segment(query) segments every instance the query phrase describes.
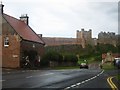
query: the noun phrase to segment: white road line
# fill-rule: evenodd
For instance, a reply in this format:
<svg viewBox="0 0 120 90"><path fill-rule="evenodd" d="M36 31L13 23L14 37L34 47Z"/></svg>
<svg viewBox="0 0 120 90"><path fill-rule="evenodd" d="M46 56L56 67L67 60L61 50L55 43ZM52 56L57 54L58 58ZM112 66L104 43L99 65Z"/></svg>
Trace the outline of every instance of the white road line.
<svg viewBox="0 0 120 90"><path fill-rule="evenodd" d="M85 80L85 82L86 82L90 80Z"/></svg>
<svg viewBox="0 0 120 90"><path fill-rule="evenodd" d="M70 88L72 87L68 87L63 90L71 89Z"/></svg>
<svg viewBox="0 0 120 90"><path fill-rule="evenodd" d="M47 74L43 74L46 75L51 75L55 73L49 73Z"/></svg>
<svg viewBox="0 0 120 90"><path fill-rule="evenodd" d="M78 83L75 85L80 85L82 83Z"/></svg>
<svg viewBox="0 0 120 90"><path fill-rule="evenodd" d="M102 72L93 77L83 81L80 83L79 83L72 85L71 86L64 89L65 90L72 88L79 85L89 81L93 79L97 78L97 76L100 76L104 71L103 69Z"/></svg>
<svg viewBox="0 0 120 90"><path fill-rule="evenodd" d="M28 78L32 78L34 76L27 76L29 77L25 77Z"/></svg>
<svg viewBox="0 0 120 90"><path fill-rule="evenodd" d="M88 81L90 80L92 79L88 79Z"/></svg>
<svg viewBox="0 0 120 90"><path fill-rule="evenodd" d="M83 83L85 83L85 81L80 82Z"/></svg>
<svg viewBox="0 0 120 90"><path fill-rule="evenodd" d="M75 87L77 85L73 85L70 87Z"/></svg>
<svg viewBox="0 0 120 90"><path fill-rule="evenodd" d="M92 77L91 80L95 78L93 77Z"/></svg>
<svg viewBox="0 0 120 90"><path fill-rule="evenodd" d="M99 76L99 75L100 74L96 75Z"/></svg>

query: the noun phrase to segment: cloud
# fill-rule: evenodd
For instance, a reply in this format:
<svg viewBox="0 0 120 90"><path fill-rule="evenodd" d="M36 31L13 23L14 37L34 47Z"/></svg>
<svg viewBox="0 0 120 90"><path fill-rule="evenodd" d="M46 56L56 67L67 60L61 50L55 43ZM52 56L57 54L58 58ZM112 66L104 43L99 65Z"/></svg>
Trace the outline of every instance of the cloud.
<svg viewBox="0 0 120 90"><path fill-rule="evenodd" d="M22 14L26 14L26 12L29 16L29 19L30 25L36 33L41 33L44 35L42 36L63 37L75 37L76 31L77 30L83 28L87 29L85 30L92 29L93 31L93 37L97 37L98 33L101 31L108 31L117 32L118 30L118 7L118 3L114 1L118 1L116 0L113 1L115 2L111 2L108 0L108 2L101 2L98 0L91 0L96 2L88 2L88 0L79 0L28 0L11 0L13 1L8 0L4 0L5 4L5 13L6 13L15 17L20 18L18 17Z"/></svg>

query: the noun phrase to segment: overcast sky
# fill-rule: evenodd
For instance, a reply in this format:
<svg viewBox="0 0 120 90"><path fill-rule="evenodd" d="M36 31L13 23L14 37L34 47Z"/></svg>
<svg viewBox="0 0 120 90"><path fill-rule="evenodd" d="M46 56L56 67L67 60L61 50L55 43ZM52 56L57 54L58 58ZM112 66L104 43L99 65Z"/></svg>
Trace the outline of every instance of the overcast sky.
<svg viewBox="0 0 120 90"><path fill-rule="evenodd" d="M29 24L32 29L37 33L39 34L43 34L43 37L74 37L72 38L76 37L76 30L81 30L81 28L83 28L87 31L90 29L92 29L92 36L93 38L98 36L98 32L99 33L102 31L109 32L113 32L118 33L118 0L75 0L2 0L2 2L5 6L4 7L4 13L5 13L19 19L19 18L21 15L22 14L28 14L29 18Z"/></svg>

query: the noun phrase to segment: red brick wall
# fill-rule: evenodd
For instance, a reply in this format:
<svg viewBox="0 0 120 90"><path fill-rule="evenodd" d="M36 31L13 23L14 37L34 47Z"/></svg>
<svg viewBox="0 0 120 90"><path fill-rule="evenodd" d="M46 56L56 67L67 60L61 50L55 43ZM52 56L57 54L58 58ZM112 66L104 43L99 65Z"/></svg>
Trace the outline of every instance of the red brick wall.
<svg viewBox="0 0 120 90"><path fill-rule="evenodd" d="M2 35L0 35L0 69L2 66Z"/></svg>
<svg viewBox="0 0 120 90"><path fill-rule="evenodd" d="M6 36L9 37L9 45L8 47L4 47L4 42L0 43L2 44L2 67L13 68L21 67L20 66L20 60L22 59L23 51L26 50L28 51L33 50L37 52L38 54L38 55L42 56L44 53L44 46L41 44L32 42L24 41L25 40L20 41L20 37L19 36L12 27L8 24L4 18L3 17L2 26L2 41L4 41L4 39ZM33 43L35 46L35 48L33 48Z"/></svg>
<svg viewBox="0 0 120 90"><path fill-rule="evenodd" d="M2 67L12 68L16 68L20 66L19 64L20 54L20 42L17 37L16 35L17 35L13 28L8 24L4 18L2 20L2 40L3 42L1 43L2 47ZM6 36L9 37L9 47L4 47L4 43L4 39Z"/></svg>
<svg viewBox="0 0 120 90"><path fill-rule="evenodd" d="M15 68L19 67L20 65L19 66L20 52L20 42L16 40L16 37L12 35L8 35L9 39L9 46L8 47L4 47L4 42L3 42L2 46L3 46L2 50L3 50L2 55L3 59L2 57L2 67ZM3 34L3 41L4 41L4 37L5 37Z"/></svg>

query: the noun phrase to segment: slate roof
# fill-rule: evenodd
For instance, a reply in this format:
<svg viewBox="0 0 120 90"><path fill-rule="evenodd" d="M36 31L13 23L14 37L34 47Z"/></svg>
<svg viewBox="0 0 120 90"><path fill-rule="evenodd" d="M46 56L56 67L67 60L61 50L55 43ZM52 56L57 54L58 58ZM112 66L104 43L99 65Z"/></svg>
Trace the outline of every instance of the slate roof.
<svg viewBox="0 0 120 90"><path fill-rule="evenodd" d="M20 36L21 38L22 36L22 39L35 42L40 43L44 45L45 44L41 37L40 37L33 31L31 27L24 22L20 20L6 14L3 14L3 16L7 21L14 29Z"/></svg>

